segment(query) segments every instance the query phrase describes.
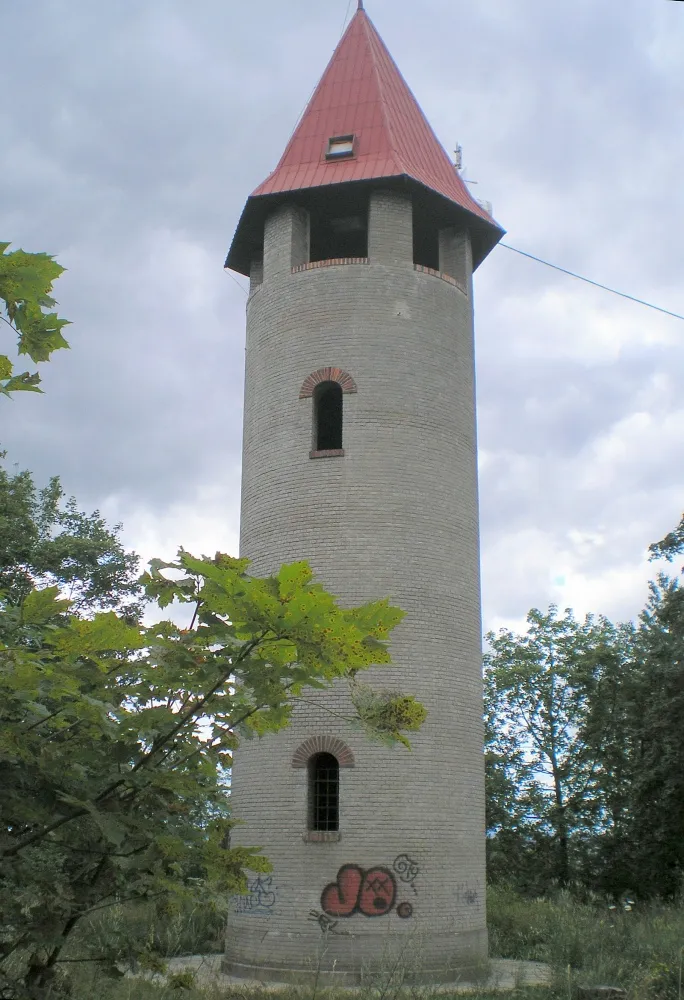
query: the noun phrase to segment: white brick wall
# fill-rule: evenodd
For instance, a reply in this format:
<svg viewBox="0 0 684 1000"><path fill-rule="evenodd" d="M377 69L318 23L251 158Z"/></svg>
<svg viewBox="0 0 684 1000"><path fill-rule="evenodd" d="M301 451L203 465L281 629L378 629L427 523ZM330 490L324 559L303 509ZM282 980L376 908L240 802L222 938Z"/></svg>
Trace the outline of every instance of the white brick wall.
<svg viewBox="0 0 684 1000"><path fill-rule="evenodd" d="M266 221L263 281L248 304L242 495L241 554L252 558L252 573L265 574L294 559L308 559L324 585L348 605L388 596L408 613L392 639L393 666L374 668L365 679L416 694L430 711L426 725L413 738L413 752L377 746L325 710L349 711L346 687L342 684L297 706L292 725L282 733L244 744L236 755L233 778L233 811L244 823L234 831L233 842L262 846L275 868L260 913L233 913L228 926L226 966L238 973L276 979L301 978L320 961L323 969L353 980L368 961L381 960L388 947L418 940L426 977L447 979L486 956L483 760L481 710L481 644L472 301L460 288L413 268L410 202L398 194L376 192L371 199L368 265L340 265L294 273L308 224L302 210L284 207ZM321 894L343 864L389 867L406 853L421 869L412 886L397 878L396 904L410 902L413 916L401 920L396 906L388 916L342 918L325 937L309 911L321 909ZM341 841L334 843L305 843L307 771L291 767L292 753L305 738L321 734L337 735L353 749L356 767L341 770ZM344 458L310 460L312 400L297 398L306 375L328 365L340 367L354 378L359 392L344 395ZM450 235L448 246L452 271L461 245L467 290L471 292L469 244Z"/></svg>

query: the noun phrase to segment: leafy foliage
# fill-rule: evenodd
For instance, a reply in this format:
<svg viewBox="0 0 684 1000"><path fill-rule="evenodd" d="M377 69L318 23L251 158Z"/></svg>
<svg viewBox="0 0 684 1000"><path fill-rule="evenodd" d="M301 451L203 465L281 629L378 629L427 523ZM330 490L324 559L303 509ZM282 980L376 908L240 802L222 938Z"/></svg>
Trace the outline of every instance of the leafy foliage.
<svg viewBox="0 0 684 1000"><path fill-rule="evenodd" d="M419 730L427 717L427 709L412 696L395 691L377 691L369 685L362 684L355 678L350 685L352 702L357 713L357 720L349 720L363 730L369 738L390 745L398 741L410 750L410 742L402 732L414 732Z"/></svg>
<svg viewBox="0 0 684 1000"><path fill-rule="evenodd" d="M47 361L54 351L70 347L61 332L69 322L50 310L58 303L51 297L53 283L65 270L50 255L43 253L28 253L22 250L8 251L10 243L0 241L0 299L4 304L4 316L0 310L0 318L16 334L18 355L26 355L37 363ZM9 356L0 355L0 393L7 395L19 390L41 392L39 374L26 372L16 374Z"/></svg>
<svg viewBox="0 0 684 1000"><path fill-rule="evenodd" d="M520 637L507 630L487 636L491 651L485 655L485 677L490 750L497 761L500 787L511 797L511 780L518 793L517 825L531 821L552 834L555 847L551 878L564 887L571 879L570 835L581 828L593 810L593 795L600 780L600 742L587 736L594 704L603 700L605 666L616 640L609 622L589 616L578 624L569 608L560 617L554 605L544 614L534 608L527 616L528 632Z"/></svg>
<svg viewBox="0 0 684 1000"><path fill-rule="evenodd" d="M669 563L677 556L684 553L684 513L679 524L674 530L666 535L660 542L654 543L648 548L651 555L651 559L660 558L665 558Z"/></svg>
<svg viewBox="0 0 684 1000"><path fill-rule="evenodd" d="M72 930L83 917L114 901L201 899L204 906L225 907L229 895L245 889L245 869L264 873L271 868L256 848L228 847L229 820L221 778L240 737L261 735L288 725L294 699L310 688L324 688L339 680L355 681L358 670L390 662L386 639L404 614L384 600L346 611L315 581L307 563L292 563L265 580L247 576L248 561L222 555L199 559L182 550L176 563L153 562L143 579L148 594L162 608L175 600L195 605L192 627L184 629L167 620L150 627L129 623L113 611L98 612L88 619L69 614L57 586L31 591L16 605L5 600L0 610L0 764L4 778L0 793L0 969L18 952L25 956L23 985L30 991L45 988ZM415 728L422 711L409 697L382 695L364 726L381 730L383 738L406 743L402 730Z"/></svg>
<svg viewBox="0 0 684 1000"><path fill-rule="evenodd" d="M532 895L570 884L577 891L598 891L617 898L623 893L674 898L681 891L684 874L684 623L684 592L678 580L661 574L650 585L650 598L637 623L613 624L604 618L589 616L579 624L568 609L561 617L552 606L546 615L534 609L528 615L528 633L516 636L508 630L487 637L491 647L485 658L488 854L490 879L507 882ZM672 560L684 552L684 523L650 548L652 557Z"/></svg>
<svg viewBox="0 0 684 1000"><path fill-rule="evenodd" d="M661 896L674 897L684 888L684 591L678 579L661 574L650 585L649 601L641 617L639 652L633 686L633 710L631 718L634 752L631 796L630 853L636 875L633 883ZM653 558L664 556L670 560L684 553L684 518L678 528L661 542L651 548Z"/></svg>
<svg viewBox="0 0 684 1000"><path fill-rule="evenodd" d="M125 550L119 536L121 525L110 529L97 510L89 515L80 511L74 498L66 499L58 477L53 478L45 489L37 490L32 475L25 471L11 475L0 466L0 589L11 604L20 603L34 587L45 588L56 585L71 602L71 612L90 613L98 610L115 609L134 618L140 617L143 604L137 556Z"/></svg>

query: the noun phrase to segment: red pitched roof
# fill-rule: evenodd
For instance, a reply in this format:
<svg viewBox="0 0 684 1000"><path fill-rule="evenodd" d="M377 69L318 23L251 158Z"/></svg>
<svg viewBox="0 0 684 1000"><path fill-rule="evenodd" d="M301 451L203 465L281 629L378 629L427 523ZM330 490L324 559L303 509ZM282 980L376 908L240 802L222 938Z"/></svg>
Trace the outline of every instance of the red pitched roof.
<svg viewBox="0 0 684 1000"><path fill-rule="evenodd" d="M244 271L244 240L261 199L333 185L377 179L407 178L469 213L473 227L479 232L476 265L503 235L503 231L471 195L432 129L369 17L360 5L331 59L275 170L253 193L246 207L227 261L228 266ZM355 135L354 156L348 159L327 160L328 143L331 137Z"/></svg>
<svg viewBox="0 0 684 1000"><path fill-rule="evenodd" d="M486 211L473 199L432 129L373 24L363 9L359 9L339 44L276 169L253 193L257 196L352 181L407 175L485 220L492 221ZM357 136L354 159L338 161L325 161L329 138L348 134Z"/></svg>

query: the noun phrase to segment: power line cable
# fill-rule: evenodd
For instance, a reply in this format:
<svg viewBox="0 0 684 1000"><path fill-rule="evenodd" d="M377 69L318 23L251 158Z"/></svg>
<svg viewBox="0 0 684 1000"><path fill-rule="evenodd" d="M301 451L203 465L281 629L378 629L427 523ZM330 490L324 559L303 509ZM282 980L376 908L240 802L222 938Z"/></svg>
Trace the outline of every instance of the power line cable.
<svg viewBox="0 0 684 1000"><path fill-rule="evenodd" d="M644 300L620 291L585 277L560 266L556 265L537 257L536 256L503 243L499 243L498 245L546 266L559 271L567 275L596 287L652 309L674 318L684 321L684 315L671 311Z"/></svg>
<svg viewBox="0 0 684 1000"><path fill-rule="evenodd" d="M664 308L647 301L620 291L593 280L555 264L549 262L529 253L501 242L497 245L566 275L623 298L684 322L684 315L675 312ZM233 275L229 269L225 269L228 274L245 295L249 294L248 289Z"/></svg>
<svg viewBox="0 0 684 1000"><path fill-rule="evenodd" d="M243 285L228 268L224 268L224 272L228 274L231 278L243 292L246 296L249 294L248 290Z"/></svg>

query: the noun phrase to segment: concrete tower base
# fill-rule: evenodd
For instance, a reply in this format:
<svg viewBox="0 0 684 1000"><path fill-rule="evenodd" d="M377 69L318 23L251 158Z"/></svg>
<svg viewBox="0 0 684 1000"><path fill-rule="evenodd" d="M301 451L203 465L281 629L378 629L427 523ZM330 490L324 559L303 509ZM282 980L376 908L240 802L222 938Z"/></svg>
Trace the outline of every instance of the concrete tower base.
<svg viewBox="0 0 684 1000"><path fill-rule="evenodd" d="M403 982L415 984L483 983L490 977L490 965L487 955L487 932L480 930L456 934L421 933L416 929L402 941L388 935L382 943L367 934L348 936L342 949L332 934L323 936L314 955L306 947L299 949L295 934L290 937L291 955L287 965L269 962L268 935L263 943L263 949L254 965L223 959L220 969L224 974L244 980L298 985L357 986L371 978L397 977Z"/></svg>
<svg viewBox="0 0 684 1000"><path fill-rule="evenodd" d="M489 993L509 991L526 986L550 986L552 981L552 969L543 963L501 959L489 960L487 977L484 981L465 978L446 984L430 983L432 992L453 994L485 991ZM278 982L255 978L247 979L224 973L220 955L197 955L173 958L168 961L167 975L187 971L195 973L195 982L198 987L216 987L222 989L241 989L246 993L250 991L278 992L289 984L282 981ZM336 981L331 984L336 985L353 995L359 988L367 988L367 982L362 986L342 984ZM147 973L136 977L161 981L163 977L158 974ZM134 975L130 972L125 975L130 978Z"/></svg>

